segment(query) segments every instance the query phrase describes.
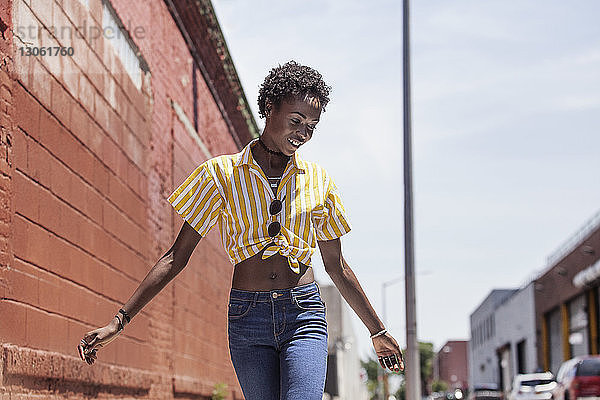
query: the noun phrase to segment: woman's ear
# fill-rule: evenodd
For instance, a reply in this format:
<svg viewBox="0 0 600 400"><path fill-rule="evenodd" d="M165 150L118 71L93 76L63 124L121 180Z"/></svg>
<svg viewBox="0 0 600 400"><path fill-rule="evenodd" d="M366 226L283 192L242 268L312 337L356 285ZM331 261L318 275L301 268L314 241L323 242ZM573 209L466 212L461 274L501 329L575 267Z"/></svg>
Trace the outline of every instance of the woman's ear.
<svg viewBox="0 0 600 400"><path fill-rule="evenodd" d="M273 108L273 107L272 103L267 101L265 104L265 114L268 119L271 115Z"/></svg>

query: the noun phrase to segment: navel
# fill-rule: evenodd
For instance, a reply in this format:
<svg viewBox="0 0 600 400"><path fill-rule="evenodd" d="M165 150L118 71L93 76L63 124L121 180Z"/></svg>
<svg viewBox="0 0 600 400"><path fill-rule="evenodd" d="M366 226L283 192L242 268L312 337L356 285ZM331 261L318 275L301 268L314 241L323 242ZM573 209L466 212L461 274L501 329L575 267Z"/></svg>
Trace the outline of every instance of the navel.
<svg viewBox="0 0 600 400"><path fill-rule="evenodd" d="M270 279L276 279L277 275L277 274L273 272L270 276Z"/></svg>

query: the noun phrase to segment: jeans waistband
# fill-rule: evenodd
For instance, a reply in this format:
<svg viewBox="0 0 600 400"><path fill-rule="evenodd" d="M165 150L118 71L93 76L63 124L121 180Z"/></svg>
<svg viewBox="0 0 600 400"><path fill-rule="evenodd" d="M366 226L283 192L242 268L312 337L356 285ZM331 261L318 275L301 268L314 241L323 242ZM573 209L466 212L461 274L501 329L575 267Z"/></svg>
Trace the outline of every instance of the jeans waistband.
<svg viewBox="0 0 600 400"><path fill-rule="evenodd" d="M301 285L292 288L284 289L279 289L268 291L246 291L232 288L230 291L230 299L245 300L253 300L256 302L267 302L281 300L292 300L298 296L311 294L316 292L320 293L320 289L315 280L309 284Z"/></svg>

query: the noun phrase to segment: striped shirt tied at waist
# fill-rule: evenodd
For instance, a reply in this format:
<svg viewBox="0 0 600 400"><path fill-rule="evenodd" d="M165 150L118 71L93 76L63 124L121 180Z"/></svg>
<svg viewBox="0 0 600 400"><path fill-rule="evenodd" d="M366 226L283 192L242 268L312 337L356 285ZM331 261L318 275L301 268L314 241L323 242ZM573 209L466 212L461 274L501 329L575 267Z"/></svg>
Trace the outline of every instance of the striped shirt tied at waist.
<svg viewBox="0 0 600 400"><path fill-rule="evenodd" d="M175 211L203 237L208 233L214 224L219 223L222 242L232 264L236 264L264 250L263 259L279 254L287 258L290 269L296 273L300 274L300 263L310 266L317 240L331 240L340 237L351 230L337 187L333 180L322 167L315 163L302 160L296 152L290 159L284 171L277 189L278 194L274 194L264 173L252 156L251 147L257 142L255 138L240 153L215 157L199 165L167 199ZM279 222L281 230L275 237L269 237L268 225L272 222ZM272 216L268 210L275 199L282 201L281 211Z"/></svg>

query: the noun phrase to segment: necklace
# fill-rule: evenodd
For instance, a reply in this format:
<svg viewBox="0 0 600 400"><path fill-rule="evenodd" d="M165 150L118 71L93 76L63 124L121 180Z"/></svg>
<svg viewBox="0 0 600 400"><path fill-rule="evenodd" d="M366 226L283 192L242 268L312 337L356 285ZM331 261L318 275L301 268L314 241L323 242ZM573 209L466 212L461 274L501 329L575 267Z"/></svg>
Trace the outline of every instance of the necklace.
<svg viewBox="0 0 600 400"><path fill-rule="evenodd" d="M285 155L281 152L272 150L266 146L261 137L259 137L258 141L262 147L267 153L284 157L288 158L290 157Z"/></svg>
<svg viewBox="0 0 600 400"><path fill-rule="evenodd" d="M273 177L267 176L267 178L269 182L270 187L276 189L278 186L281 179L281 176L277 177Z"/></svg>

